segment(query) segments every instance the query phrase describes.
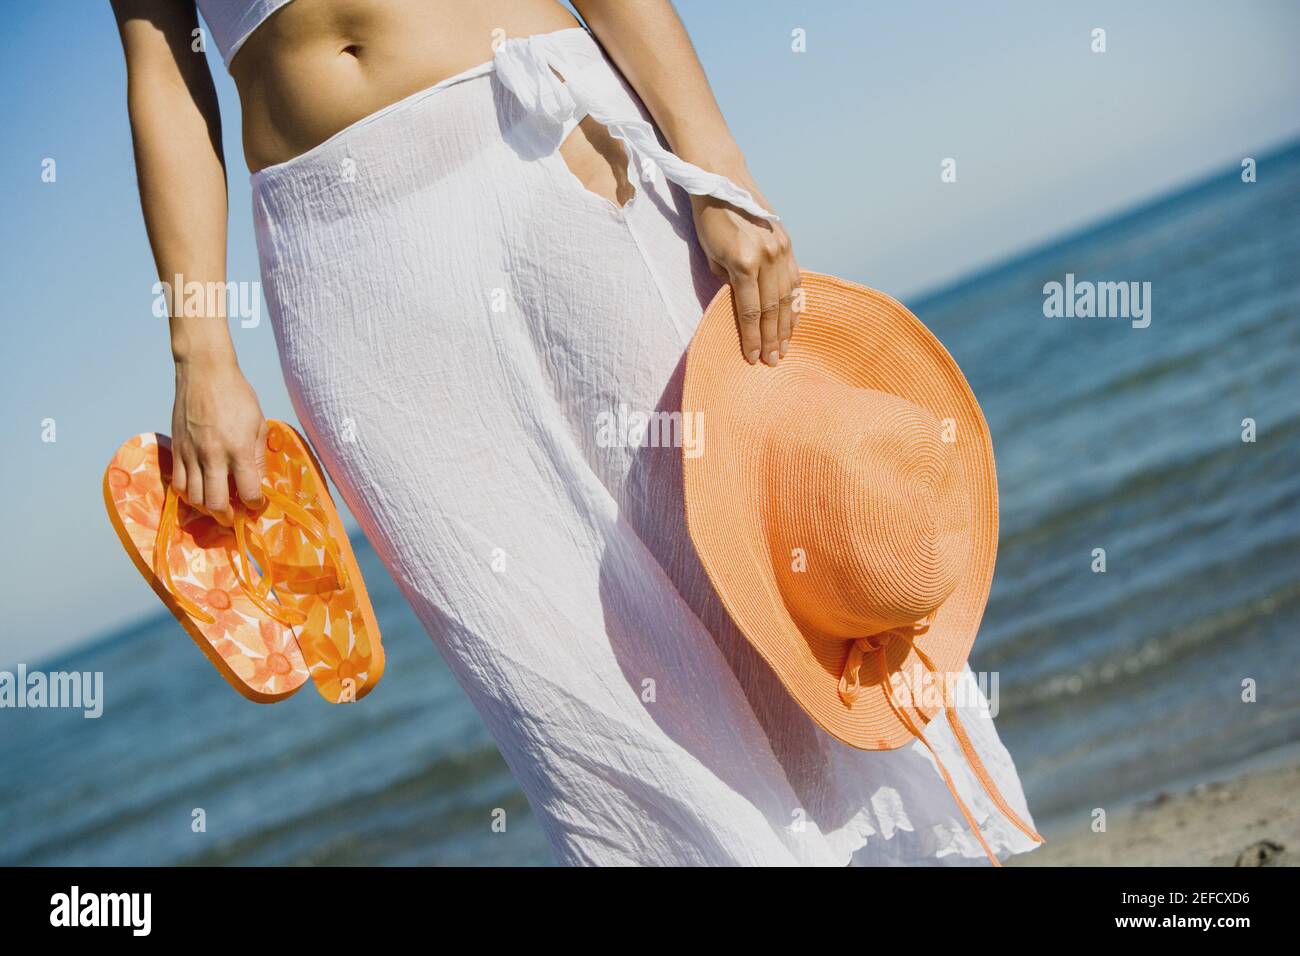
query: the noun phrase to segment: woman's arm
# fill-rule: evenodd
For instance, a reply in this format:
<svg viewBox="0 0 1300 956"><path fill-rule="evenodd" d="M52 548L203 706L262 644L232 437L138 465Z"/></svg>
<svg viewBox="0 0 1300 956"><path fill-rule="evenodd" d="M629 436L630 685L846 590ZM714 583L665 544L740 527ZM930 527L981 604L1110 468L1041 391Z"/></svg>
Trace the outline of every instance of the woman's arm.
<svg viewBox="0 0 1300 956"><path fill-rule="evenodd" d="M113 0L127 66L128 102L139 188L146 227L160 279L171 287L179 303L181 290L173 282L225 283L227 196L217 97L204 55L192 48L198 19L192 0ZM173 483L187 501L230 521L229 475L233 474L241 498L249 504L260 504L261 440L265 425L257 399L238 367L224 308L216 315L175 315L168 320L177 381L173 416Z"/></svg>
<svg viewBox="0 0 1300 956"><path fill-rule="evenodd" d="M574 6L639 95L676 153L685 161L728 177L747 190L766 208L772 208L753 182L741 152L727 126L685 30L668 0L574 0ZM691 196L697 235L715 273L732 283L744 354L751 364L761 358L772 366L785 354L794 320L791 303L800 278L788 236L779 223L760 222L711 197Z"/></svg>

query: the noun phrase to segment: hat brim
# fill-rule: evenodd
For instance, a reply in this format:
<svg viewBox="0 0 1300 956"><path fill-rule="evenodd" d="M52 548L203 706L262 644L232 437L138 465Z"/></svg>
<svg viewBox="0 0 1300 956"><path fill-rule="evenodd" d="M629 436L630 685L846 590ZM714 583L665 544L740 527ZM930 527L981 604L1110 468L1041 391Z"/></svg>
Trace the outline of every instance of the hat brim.
<svg viewBox="0 0 1300 956"><path fill-rule="evenodd" d="M791 378L813 376L901 397L955 425L955 444L970 498L972 540L968 564L957 586L916 643L934 663L940 678L952 679L963 670L981 620L992 581L998 538L998 495L992 443L983 414L961 370L943 346L907 308L883 293L833 277L803 270L801 281L805 302L786 357L774 368L744 362L729 284L722 287L705 312L688 351L682 406L684 415L701 414L707 438L702 455L683 458L686 520L697 554L721 601L737 626L808 715L829 734L857 749L894 750L915 738L892 707L873 661L863 667L861 692L851 706L842 701L838 687L850 646L843 638L819 633L795 620L782 597L763 525L764 463L754 437L762 426L757 420ZM917 651L901 642L887 648L887 673L902 672L909 687L919 690L909 676L924 672ZM942 706L931 694L906 707L910 719L923 727Z"/></svg>

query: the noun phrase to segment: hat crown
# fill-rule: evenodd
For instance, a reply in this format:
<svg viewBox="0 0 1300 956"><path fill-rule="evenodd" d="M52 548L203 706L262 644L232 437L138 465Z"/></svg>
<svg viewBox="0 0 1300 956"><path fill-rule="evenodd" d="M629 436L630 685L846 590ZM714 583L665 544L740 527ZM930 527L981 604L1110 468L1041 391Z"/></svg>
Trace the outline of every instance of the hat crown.
<svg viewBox="0 0 1300 956"><path fill-rule="evenodd" d="M794 418L786 428L772 430L775 438L769 451L768 538L784 599L795 618L829 636L852 640L916 623L934 613L957 587L971 552L971 517L969 499L953 435L944 434L944 424L931 412L900 397L824 381L786 396Z"/></svg>

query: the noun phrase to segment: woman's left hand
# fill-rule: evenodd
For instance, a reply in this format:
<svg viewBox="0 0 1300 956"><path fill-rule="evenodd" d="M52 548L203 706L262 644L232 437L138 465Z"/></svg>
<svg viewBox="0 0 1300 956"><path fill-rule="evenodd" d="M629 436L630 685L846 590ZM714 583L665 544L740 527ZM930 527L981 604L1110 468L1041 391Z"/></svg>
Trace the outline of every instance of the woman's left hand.
<svg viewBox="0 0 1300 956"><path fill-rule="evenodd" d="M770 222L753 218L725 202L706 196L691 195L697 237L714 273L731 282L744 357L751 365L761 360L774 367L787 352L791 334L797 323L797 315L791 307L800 284L799 272L789 236L779 222ZM756 201L766 209L772 209L747 176L732 176L733 180L751 193Z"/></svg>

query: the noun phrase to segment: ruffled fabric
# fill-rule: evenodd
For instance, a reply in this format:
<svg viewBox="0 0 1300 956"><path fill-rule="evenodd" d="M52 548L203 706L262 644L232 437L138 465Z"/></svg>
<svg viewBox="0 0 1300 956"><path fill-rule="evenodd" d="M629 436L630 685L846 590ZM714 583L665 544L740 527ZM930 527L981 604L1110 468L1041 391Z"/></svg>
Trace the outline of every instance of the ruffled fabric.
<svg viewBox="0 0 1300 956"><path fill-rule="evenodd" d="M255 214L264 288L294 408L333 480L493 736L562 864L797 865L988 863L927 752L918 745L878 754L852 750L815 727L729 620L699 564L685 528L681 456L708 452L708 424L678 420L683 355L699 317L719 286L695 238L687 188L715 190L742 209L747 198L688 168L643 135L654 130L642 105L585 30L502 44L495 60L382 110L302 156L253 176ZM581 113L616 122L631 150L665 175L636 181L636 195L623 208L584 189L556 150ZM1006 828L940 716L925 731L994 851L1004 856L1027 848L1024 836ZM975 747L1006 799L1028 819L1014 766L987 717L961 712Z"/></svg>
<svg viewBox="0 0 1300 956"><path fill-rule="evenodd" d="M498 48L493 61L501 83L513 93L526 110L561 127L579 122L589 115L607 128L614 138L624 142L632 160L641 163L641 179L648 182L657 166L669 180L692 194L712 196L763 220L776 221L780 218L757 203L749 193L729 179L686 162L661 145L652 125L639 115L611 107L609 98L601 96L599 84L584 82L584 74L565 56L575 43L572 30L505 40ZM629 177L636 180L635 162L629 162Z"/></svg>

